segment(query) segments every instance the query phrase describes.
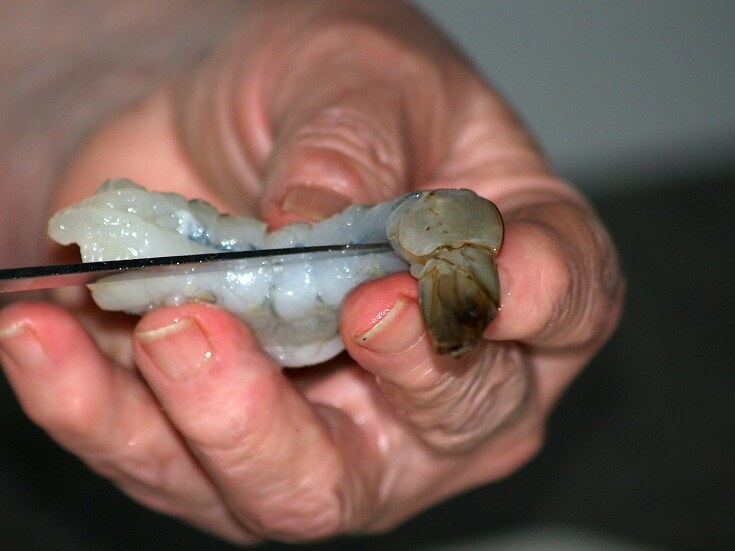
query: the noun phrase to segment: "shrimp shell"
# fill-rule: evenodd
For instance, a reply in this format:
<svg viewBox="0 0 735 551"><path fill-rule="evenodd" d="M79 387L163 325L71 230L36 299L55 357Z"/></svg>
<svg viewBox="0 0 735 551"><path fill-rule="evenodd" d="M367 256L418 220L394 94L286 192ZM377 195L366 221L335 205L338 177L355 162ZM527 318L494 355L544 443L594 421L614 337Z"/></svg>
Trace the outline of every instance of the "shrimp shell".
<svg viewBox="0 0 735 551"><path fill-rule="evenodd" d="M458 358L473 347L497 312L499 305L500 288L495 259L502 244L504 228L501 215L495 205L468 190L454 189L422 192L412 201L404 201L391 212L387 222L387 235L396 253L410 264L411 274L419 280L419 300L432 344L438 353L449 353Z"/></svg>

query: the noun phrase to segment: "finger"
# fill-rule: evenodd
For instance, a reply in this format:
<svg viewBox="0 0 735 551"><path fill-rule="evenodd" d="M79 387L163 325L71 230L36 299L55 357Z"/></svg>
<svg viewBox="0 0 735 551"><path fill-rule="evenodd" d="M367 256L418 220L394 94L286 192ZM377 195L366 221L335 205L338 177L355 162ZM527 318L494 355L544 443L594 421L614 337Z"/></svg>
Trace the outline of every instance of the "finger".
<svg viewBox="0 0 735 551"><path fill-rule="evenodd" d="M394 196L408 189L409 185L425 181L439 161L440 151L450 138L448 92L446 84L435 67L424 61L417 52L399 41L387 38L383 28L354 16L339 20L339 26L327 23L307 32L277 80L278 88L271 91L271 123L274 143L265 168L265 189L261 209L264 218L275 226L298 220L319 221L355 202L372 204Z"/></svg>
<svg viewBox="0 0 735 551"><path fill-rule="evenodd" d="M249 331L231 315L211 307L193 304L177 308L161 308L144 317L137 330L136 355L141 371L175 425L205 468L239 521L259 534L281 538L314 538L333 534L359 524L375 498L375 452L350 419L333 409L313 407L294 389L275 363L261 352Z"/></svg>
<svg viewBox="0 0 735 551"><path fill-rule="evenodd" d="M27 415L54 439L97 471L109 478L134 498L155 509L178 516L232 538L244 540L243 531L224 512L212 485L203 474L162 414L159 406L140 379L130 372L111 365L99 352L87 333L63 309L41 303L13 305L0 312L0 359L6 375Z"/></svg>
<svg viewBox="0 0 735 551"><path fill-rule="evenodd" d="M338 97L332 97L319 90L320 102L316 105L306 106L299 104L298 110L283 115L277 126L279 134L270 161L262 210L264 219L275 226L299 220L319 221L345 208L353 202L373 204L405 191L411 163L405 118L401 114L405 107L401 97L385 87L382 91L372 84L372 89L362 86Z"/></svg>
<svg viewBox="0 0 735 551"><path fill-rule="evenodd" d="M608 236L590 210L571 202L557 201L507 217L505 240L497 261L501 283L501 309L485 335L492 340L515 340L541 348L587 347L591 350L599 346L617 322L624 285L619 273L617 258Z"/></svg>
<svg viewBox="0 0 735 551"><path fill-rule="evenodd" d="M362 367L375 375L385 395L397 411L411 423L420 437L433 448L445 452L464 452L477 446L494 433L518 420L529 408L533 398L531 370L520 348L515 344L496 345L484 342L460 359L435 353L429 340L418 303L416 281L406 273L364 284L347 298L343 307L341 331L348 352Z"/></svg>
<svg viewBox="0 0 735 551"><path fill-rule="evenodd" d="M260 202L260 215L273 226L304 219L317 220L342 209L354 201L377 202L397 194L407 182L424 181L436 162L449 133L439 126L458 113L447 108L444 77L427 54L432 49L442 50L440 34L410 7L399 3L326 3L312 2L252 11L239 32L198 69L177 82L172 97L179 142L192 167L238 210L246 210L253 201ZM401 42L390 34L395 31L410 39Z"/></svg>
<svg viewBox="0 0 735 551"><path fill-rule="evenodd" d="M490 89L479 87L466 97L471 116L458 133L443 163L433 175L430 187L458 187L470 189L494 202L504 218L505 237L497 262L501 286L501 309L485 336L496 340L518 341L535 346L578 346L591 343L590 350L605 340L617 322L624 285L612 241L593 210L571 186L554 176L530 135L508 107Z"/></svg>

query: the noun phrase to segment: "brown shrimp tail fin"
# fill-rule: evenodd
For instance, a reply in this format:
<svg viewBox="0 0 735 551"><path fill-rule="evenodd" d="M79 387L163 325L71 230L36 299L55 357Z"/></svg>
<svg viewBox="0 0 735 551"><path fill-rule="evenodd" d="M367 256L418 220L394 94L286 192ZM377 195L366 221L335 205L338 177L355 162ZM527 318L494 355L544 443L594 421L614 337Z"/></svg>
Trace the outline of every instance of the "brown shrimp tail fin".
<svg viewBox="0 0 735 551"><path fill-rule="evenodd" d="M499 301L499 281L494 259L487 249L468 245L459 249L440 249L424 266L419 275L419 299L427 329L434 348L440 354L448 353L457 358L469 350L480 340L485 329L497 312Z"/></svg>

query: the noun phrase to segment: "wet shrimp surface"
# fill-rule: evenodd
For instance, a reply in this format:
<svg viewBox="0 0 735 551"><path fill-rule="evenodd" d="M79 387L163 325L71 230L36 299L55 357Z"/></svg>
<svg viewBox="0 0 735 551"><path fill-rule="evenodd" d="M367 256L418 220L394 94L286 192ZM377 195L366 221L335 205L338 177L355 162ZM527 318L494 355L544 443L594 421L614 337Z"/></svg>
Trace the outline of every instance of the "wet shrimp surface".
<svg viewBox="0 0 735 551"><path fill-rule="evenodd" d="M362 282L407 269L419 280L420 301L436 351L460 354L472 347L495 312L499 293L494 258L502 242L502 221L493 204L466 190L442 190L412 193L374 206L355 205L315 226L299 222L268 233L265 223L245 217L224 215L202 200L187 200L178 194L150 192L127 179L105 181L96 194L56 214L49 222L49 235L62 245L77 243L84 262L216 252L390 241L395 252L351 256L338 253L308 257L292 263L229 262L221 270L202 273L186 273L126 281L125 275L109 277L90 286L94 301L103 309L142 314L158 306L200 301L216 304L235 314L250 326L264 350L286 368L321 363L344 350L339 335L339 308L347 293ZM433 224L437 231L425 230Z"/></svg>

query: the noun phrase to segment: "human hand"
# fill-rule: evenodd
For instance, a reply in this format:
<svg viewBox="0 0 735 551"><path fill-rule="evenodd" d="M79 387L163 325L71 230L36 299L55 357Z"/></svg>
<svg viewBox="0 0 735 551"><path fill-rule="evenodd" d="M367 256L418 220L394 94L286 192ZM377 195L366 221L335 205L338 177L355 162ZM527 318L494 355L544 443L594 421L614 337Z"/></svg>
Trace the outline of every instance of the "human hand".
<svg viewBox="0 0 735 551"><path fill-rule="evenodd" d="M495 201L506 219L505 243L498 258L503 306L478 347L459 360L434 354L424 330L414 280L405 273L369 283L352 292L343 305L341 331L348 353L321 367L284 372L262 353L247 328L224 311L198 304L155 310L131 329L129 320L86 308L76 297L60 297L67 310L50 304L17 304L0 312L1 361L25 411L56 440L141 503L179 517L229 539L248 542L264 538L299 540L351 532L385 530L444 497L507 475L535 455L542 442L545 419L561 393L614 329L621 309L623 283L609 236L582 198L548 169L532 140L500 98L467 65L448 42L409 7L395 2L287 2L256 4L235 35L197 69L100 128L72 162L57 195L54 210L90 194L107 177L126 176L149 187L205 199L229 212L259 215L275 227L299 219L319 220L353 202L375 203L415 188L464 187Z"/></svg>

